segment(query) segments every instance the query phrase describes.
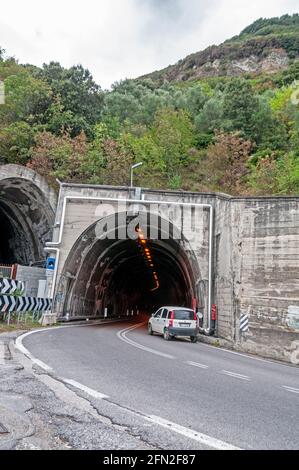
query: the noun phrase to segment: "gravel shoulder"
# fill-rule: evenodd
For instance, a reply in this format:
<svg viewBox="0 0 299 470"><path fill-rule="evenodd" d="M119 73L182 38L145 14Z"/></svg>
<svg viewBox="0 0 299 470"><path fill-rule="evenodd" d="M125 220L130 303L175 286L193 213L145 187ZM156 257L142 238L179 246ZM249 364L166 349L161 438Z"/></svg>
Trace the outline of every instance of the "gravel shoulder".
<svg viewBox="0 0 299 470"><path fill-rule="evenodd" d="M138 433L128 427L116 424L99 412L96 406L84 396L67 387L56 378L47 374L36 366L32 366L31 361L25 357L14 348L14 340L22 332L0 333L0 450L37 450L100 449L155 449L151 445L142 440Z"/></svg>

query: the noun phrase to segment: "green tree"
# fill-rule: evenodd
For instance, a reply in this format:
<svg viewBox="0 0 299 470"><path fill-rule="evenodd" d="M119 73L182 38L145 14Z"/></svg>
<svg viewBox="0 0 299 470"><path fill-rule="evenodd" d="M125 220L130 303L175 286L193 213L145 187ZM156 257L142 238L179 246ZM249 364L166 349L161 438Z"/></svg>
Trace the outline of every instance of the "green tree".
<svg viewBox="0 0 299 470"><path fill-rule="evenodd" d="M223 98L223 114L227 120L231 121L233 130L240 131L246 137L253 138L255 131L254 114L258 108L258 100L249 81L243 78L237 78L230 81L225 88Z"/></svg>
<svg viewBox="0 0 299 470"><path fill-rule="evenodd" d="M55 96L59 98L60 102L64 109L62 110L71 112L73 116L77 116L84 119L88 125L95 125L99 120L102 112L103 102L103 93L99 85L96 84L89 70L85 69L80 65L74 66L68 69L63 68L58 62L50 62L48 65L44 64L43 69L37 72L38 76L42 77L50 86Z"/></svg>
<svg viewBox="0 0 299 470"><path fill-rule="evenodd" d="M198 116L199 113L203 110L204 106L207 102L209 100L209 96L205 93L204 92L201 84L197 84L196 86L193 86L187 89L186 94L186 109L193 117Z"/></svg>
<svg viewBox="0 0 299 470"><path fill-rule="evenodd" d="M253 169L249 181L252 191L259 195L271 195L275 194L278 195L299 194L299 155L295 152L291 152L279 157L274 153L269 155L264 158L259 160L258 164Z"/></svg>
<svg viewBox="0 0 299 470"><path fill-rule="evenodd" d="M78 182L82 181L83 174L81 168L83 162L88 148L85 134L83 133L73 139L66 133L60 136L56 136L46 131L38 133L35 138L35 145L32 149L31 159L27 166L33 169L46 178L51 183L55 185L55 178L65 181L71 181Z"/></svg>
<svg viewBox="0 0 299 470"><path fill-rule="evenodd" d="M271 150L287 149L288 145L288 136L286 127L285 127L283 119L279 119L275 113L273 112L270 104L266 96L263 96L258 98L258 105L252 117L253 128L252 131L252 137L260 149L273 149Z"/></svg>
<svg viewBox="0 0 299 470"><path fill-rule="evenodd" d="M44 123L45 114L49 107L52 101L52 92L49 86L43 81L32 76L27 71L23 70L16 74L8 76L5 80L5 104L0 107L0 123L6 125L16 121L24 121L30 124L37 124Z"/></svg>
<svg viewBox="0 0 299 470"><path fill-rule="evenodd" d="M166 169L166 164L163 158L163 154L161 147L157 143L150 131L147 131L142 135L138 137L130 133L127 133L122 136L122 144L132 156L133 160L137 162L142 161L145 166L138 171L143 173L147 171L147 169L165 171Z"/></svg>
<svg viewBox="0 0 299 470"><path fill-rule="evenodd" d="M29 125L28 123L22 121L20 122L15 122L11 124L7 127L0 129L0 163L16 163L20 165L26 165L30 158L30 149L34 142L34 138L36 129Z"/></svg>
<svg viewBox="0 0 299 470"><path fill-rule="evenodd" d="M173 177L177 172L181 165L187 164L189 158L189 151L194 145L194 130L190 118L186 112L182 110L175 110L171 108L163 109L157 112L151 131L151 134L156 145L159 146L162 160L166 170L170 177Z"/></svg>
<svg viewBox="0 0 299 470"><path fill-rule="evenodd" d="M213 189L225 191L231 194L239 194L244 191L246 178L249 173L248 164L249 157L252 149L252 142L241 137L239 133L221 133L216 134L216 140L214 144L210 145L207 151L206 162L206 168L208 183Z"/></svg>
<svg viewBox="0 0 299 470"><path fill-rule="evenodd" d="M57 135L62 135L66 132L72 137L76 137L82 132L91 139L94 137L93 132L93 126L89 124L83 116L75 114L69 110L65 110L58 97L48 109L46 117L47 123L45 129Z"/></svg>
<svg viewBox="0 0 299 470"><path fill-rule="evenodd" d="M201 134L212 133L216 130L228 130L231 126L229 121L228 123L224 116L222 93L217 93L216 95L205 102L201 111L195 118L195 122L196 130Z"/></svg>

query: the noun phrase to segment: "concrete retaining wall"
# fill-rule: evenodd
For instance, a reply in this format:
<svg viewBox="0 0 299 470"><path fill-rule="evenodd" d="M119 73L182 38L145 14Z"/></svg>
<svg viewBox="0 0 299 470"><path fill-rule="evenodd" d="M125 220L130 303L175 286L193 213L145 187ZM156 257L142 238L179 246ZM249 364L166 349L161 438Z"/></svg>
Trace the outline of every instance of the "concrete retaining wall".
<svg viewBox="0 0 299 470"><path fill-rule="evenodd" d="M18 265L17 270L17 280L25 282L25 290L24 295L28 297L37 297L38 293L38 288L39 280L46 280L46 270L43 268Z"/></svg>

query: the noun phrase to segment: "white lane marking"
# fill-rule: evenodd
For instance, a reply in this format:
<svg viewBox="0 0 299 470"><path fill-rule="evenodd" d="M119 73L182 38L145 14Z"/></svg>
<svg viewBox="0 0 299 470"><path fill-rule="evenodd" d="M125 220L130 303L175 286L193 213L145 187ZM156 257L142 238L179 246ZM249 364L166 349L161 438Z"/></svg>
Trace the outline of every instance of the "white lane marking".
<svg viewBox="0 0 299 470"><path fill-rule="evenodd" d="M159 356L169 359L174 359L175 357L173 356L145 346L132 340L132 339L127 338L126 334L131 331L140 327L146 324L146 322L142 323L122 330L117 333L118 338L121 340L134 347Z"/></svg>
<svg viewBox="0 0 299 470"><path fill-rule="evenodd" d="M83 391L94 398L101 399L109 398L109 396L105 395L80 383L71 379L61 378L62 381L67 384L71 385L76 388L81 389L79 390Z"/></svg>
<svg viewBox="0 0 299 470"><path fill-rule="evenodd" d="M241 356L245 358L250 359L257 361L262 362L278 365L279 366L290 367L294 369L294 366L290 364L273 360L268 359L264 359L252 356L247 354L234 351L224 348L220 347L216 347L212 345L201 342L199 342L200 346L205 346L205 347L213 349L214 351L218 351L221 352L221 351L229 353L234 355Z"/></svg>
<svg viewBox="0 0 299 470"><path fill-rule="evenodd" d="M243 450L239 448L220 440L219 440L207 435L182 426L159 417L157 416L151 415L144 418L147 419L146 420L163 427L174 432L201 443L202 444L215 449L220 450Z"/></svg>
<svg viewBox="0 0 299 470"><path fill-rule="evenodd" d="M299 394L299 389L293 387L287 386L283 386L283 388L289 392L294 393L295 393Z"/></svg>
<svg viewBox="0 0 299 470"><path fill-rule="evenodd" d="M251 380L250 377L249 377L245 375L235 373L230 371L222 370L222 374L228 375L228 376L239 379L249 381Z"/></svg>
<svg viewBox="0 0 299 470"><path fill-rule="evenodd" d="M204 369L208 369L209 367L209 366L202 364L190 361L187 361L186 364L188 364L188 365Z"/></svg>
<svg viewBox="0 0 299 470"><path fill-rule="evenodd" d="M45 330L36 330L28 332L22 335L17 338L15 343L15 347L35 364L37 365L44 370L48 372L52 372L53 370L52 368L43 362L33 356L24 346L22 342L24 338L34 333L40 332Z"/></svg>
<svg viewBox="0 0 299 470"><path fill-rule="evenodd" d="M53 368L49 366L40 360L35 357L23 344L23 339L30 335L43 332L54 331L61 329L70 328L75 328L89 326L107 324L114 324L119 322L119 319L114 321L102 322L90 324L76 325L69 325L39 329L30 331L16 338L15 345L16 349L17 349L34 363L44 370L48 372L53 372Z"/></svg>

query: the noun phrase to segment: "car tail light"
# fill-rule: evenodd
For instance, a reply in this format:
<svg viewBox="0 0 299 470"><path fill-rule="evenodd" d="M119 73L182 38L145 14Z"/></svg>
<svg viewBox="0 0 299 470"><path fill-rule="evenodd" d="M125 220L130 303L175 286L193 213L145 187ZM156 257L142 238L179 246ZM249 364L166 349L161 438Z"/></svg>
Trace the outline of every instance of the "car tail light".
<svg viewBox="0 0 299 470"><path fill-rule="evenodd" d="M170 314L169 327L173 327L174 314L174 310L173 312L172 310Z"/></svg>

